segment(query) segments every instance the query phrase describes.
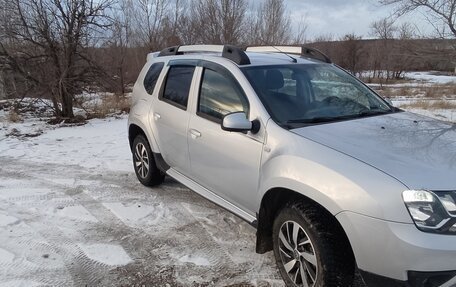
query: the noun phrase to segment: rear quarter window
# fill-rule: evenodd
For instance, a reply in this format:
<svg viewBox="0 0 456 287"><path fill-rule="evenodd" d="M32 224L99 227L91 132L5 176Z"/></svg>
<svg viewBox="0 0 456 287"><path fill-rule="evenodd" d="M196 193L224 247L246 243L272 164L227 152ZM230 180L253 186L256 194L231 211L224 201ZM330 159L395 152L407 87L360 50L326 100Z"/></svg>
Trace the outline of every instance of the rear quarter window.
<svg viewBox="0 0 456 287"><path fill-rule="evenodd" d="M160 63L155 63L151 65L147 73L146 74L143 82L146 92L151 95L153 92L157 82L159 76L164 66L164 62L158 62Z"/></svg>

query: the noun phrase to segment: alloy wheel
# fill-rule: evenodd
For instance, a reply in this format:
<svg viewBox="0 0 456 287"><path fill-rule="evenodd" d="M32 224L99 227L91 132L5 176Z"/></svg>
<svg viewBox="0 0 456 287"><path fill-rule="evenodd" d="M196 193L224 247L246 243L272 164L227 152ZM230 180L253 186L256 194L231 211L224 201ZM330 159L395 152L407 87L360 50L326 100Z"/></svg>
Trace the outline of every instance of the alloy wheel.
<svg viewBox="0 0 456 287"><path fill-rule="evenodd" d="M137 170L137 171L141 178L145 178L148 176L149 170L149 156L147 151L146 148L143 143L139 143L136 145L134 157L135 155L135 166Z"/></svg>
<svg viewBox="0 0 456 287"><path fill-rule="evenodd" d="M309 237L302 227L297 222L291 221L286 221L281 225L279 232L279 251L283 267L290 279L294 284L295 286L314 287L317 280L318 268L317 259L313 245Z"/></svg>

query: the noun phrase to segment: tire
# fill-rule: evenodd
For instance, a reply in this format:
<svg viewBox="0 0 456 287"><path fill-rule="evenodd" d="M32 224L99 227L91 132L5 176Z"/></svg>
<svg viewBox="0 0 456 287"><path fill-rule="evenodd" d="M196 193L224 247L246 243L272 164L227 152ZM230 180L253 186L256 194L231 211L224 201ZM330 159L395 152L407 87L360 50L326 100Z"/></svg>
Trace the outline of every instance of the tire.
<svg viewBox="0 0 456 287"><path fill-rule="evenodd" d="M355 263L353 254L347 238L333 216L320 208L304 203L293 203L283 208L275 219L273 226L273 249L279 271L287 286L294 287L298 286L321 287L329 287L338 286L343 287L352 286L355 272ZM297 249L294 242L298 243Z"/></svg>
<svg viewBox="0 0 456 287"><path fill-rule="evenodd" d="M149 144L146 138L142 135L138 135L135 139L132 146L133 163L135 172L138 179L143 185L148 186L155 186L161 184L164 180L165 174L157 168L153 154Z"/></svg>

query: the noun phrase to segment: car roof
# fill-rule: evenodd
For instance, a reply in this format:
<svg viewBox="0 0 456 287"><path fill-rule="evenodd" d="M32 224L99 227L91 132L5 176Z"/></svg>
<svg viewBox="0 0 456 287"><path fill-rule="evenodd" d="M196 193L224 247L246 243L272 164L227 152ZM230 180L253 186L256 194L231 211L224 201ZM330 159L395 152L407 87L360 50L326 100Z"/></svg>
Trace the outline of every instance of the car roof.
<svg viewBox="0 0 456 287"><path fill-rule="evenodd" d="M303 58L298 55L281 53L272 53L250 52L246 52L250 60L251 64L247 65L243 65L243 67L251 66L274 65L281 65L292 64L293 62L292 58L295 59L297 64L308 64L323 63L319 61L314 59L309 59Z"/></svg>

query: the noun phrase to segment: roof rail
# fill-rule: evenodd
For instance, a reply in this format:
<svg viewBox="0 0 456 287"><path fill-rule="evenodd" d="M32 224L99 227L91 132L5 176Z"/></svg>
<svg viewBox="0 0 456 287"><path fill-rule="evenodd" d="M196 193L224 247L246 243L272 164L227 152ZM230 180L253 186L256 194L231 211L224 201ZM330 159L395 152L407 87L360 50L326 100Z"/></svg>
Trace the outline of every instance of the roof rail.
<svg viewBox="0 0 456 287"><path fill-rule="evenodd" d="M159 53L157 57L166 56L181 55L191 53L221 53L223 57L231 60L239 65L245 65L250 64L250 60L243 50L235 46L229 45L188 45L184 46L175 46L166 48Z"/></svg>
<svg viewBox="0 0 456 287"><path fill-rule="evenodd" d="M326 55L322 52L316 49L308 47L302 46L251 46L246 48L246 51L255 52L283 53L288 54L292 54L299 55L302 57L316 59L328 63L332 63L331 59Z"/></svg>

